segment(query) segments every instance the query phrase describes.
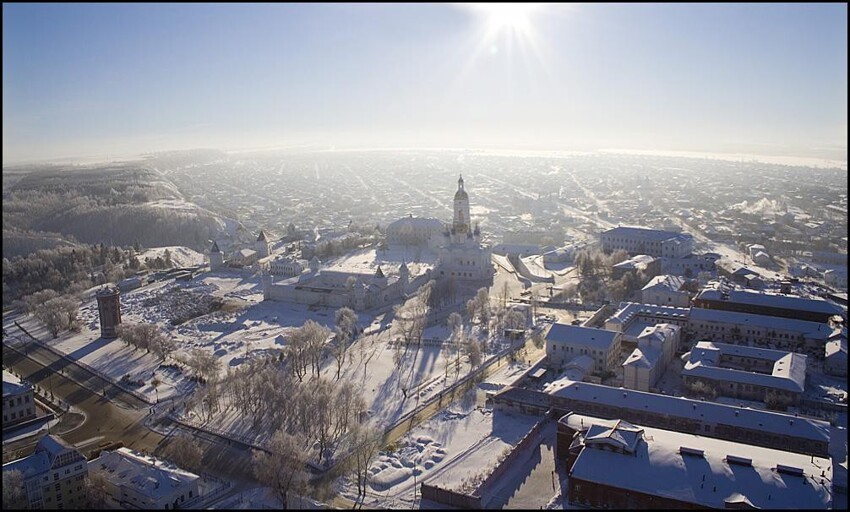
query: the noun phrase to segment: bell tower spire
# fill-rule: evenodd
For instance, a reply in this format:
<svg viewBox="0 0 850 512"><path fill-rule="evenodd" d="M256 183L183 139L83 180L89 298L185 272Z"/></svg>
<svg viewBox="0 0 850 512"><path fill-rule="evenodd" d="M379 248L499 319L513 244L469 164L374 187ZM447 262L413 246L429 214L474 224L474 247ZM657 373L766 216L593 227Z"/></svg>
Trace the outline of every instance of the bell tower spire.
<svg viewBox="0 0 850 512"><path fill-rule="evenodd" d="M458 188L454 197L454 210L452 230L453 235L458 238L456 241L462 241L470 230L470 211L468 194L465 190L462 175L459 176L458 183Z"/></svg>

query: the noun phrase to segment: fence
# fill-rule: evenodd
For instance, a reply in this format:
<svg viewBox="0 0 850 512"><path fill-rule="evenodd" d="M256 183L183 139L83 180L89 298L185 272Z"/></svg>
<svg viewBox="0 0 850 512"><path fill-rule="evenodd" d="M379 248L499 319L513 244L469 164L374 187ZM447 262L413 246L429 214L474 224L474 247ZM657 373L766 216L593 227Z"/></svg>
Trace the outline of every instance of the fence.
<svg viewBox="0 0 850 512"><path fill-rule="evenodd" d="M72 359L65 354L59 351L38 339L32 335L15 320L14 324L40 347L50 352L54 355L67 362L87 371L92 375L104 381L104 385L108 383L135 397L148 405L155 403L149 399L144 395L113 380L98 370L79 360ZM97 392L95 389L91 391Z"/></svg>
<svg viewBox="0 0 850 512"><path fill-rule="evenodd" d="M517 444L508 455L482 483L477 488L473 493L481 499L483 503L485 493L489 491L493 484L501 478L504 474L527 448L540 440L539 435L542 430L547 423L547 420L541 420L535 424L532 428Z"/></svg>
<svg viewBox="0 0 850 512"><path fill-rule="evenodd" d="M481 497L472 495L465 494L461 492L442 488L438 486L422 483L420 489L422 498L435 502L459 508L472 509L481 509Z"/></svg>

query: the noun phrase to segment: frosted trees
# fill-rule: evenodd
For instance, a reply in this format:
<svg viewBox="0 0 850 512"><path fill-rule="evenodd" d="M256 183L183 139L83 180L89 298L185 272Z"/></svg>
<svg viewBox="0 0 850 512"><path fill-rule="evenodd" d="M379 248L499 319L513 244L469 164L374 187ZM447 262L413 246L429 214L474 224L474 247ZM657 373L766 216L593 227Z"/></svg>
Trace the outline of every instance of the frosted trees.
<svg viewBox="0 0 850 512"><path fill-rule="evenodd" d="M465 346L466 352L470 362L470 364L473 368L481 363L482 358L481 347L478 341L474 338L471 337L467 339Z"/></svg>
<svg viewBox="0 0 850 512"><path fill-rule="evenodd" d="M417 346L414 352L413 360L406 376L403 367L399 372L399 381L403 396L406 400L412 383L418 350L418 346L421 342L427 322L428 313L430 309L428 304L435 286L433 279L421 287L416 295L402 305L395 308L395 323L404 343L404 354L400 354L398 345L395 356L396 365L401 365L409 347L413 344Z"/></svg>
<svg viewBox="0 0 850 512"><path fill-rule="evenodd" d="M304 337L304 341L307 353L307 357L309 361L314 375L318 376L321 369L321 361L325 345L331 334L330 329L312 320L307 320L304 325L300 328Z"/></svg>
<svg viewBox="0 0 850 512"><path fill-rule="evenodd" d="M336 337L336 342L332 348L332 353L337 363L336 379L340 378L341 369L344 363L348 347L357 332L357 324L358 318L355 312L346 306L337 310L335 315Z"/></svg>
<svg viewBox="0 0 850 512"><path fill-rule="evenodd" d="M163 360L175 350L175 343L164 335L157 325L153 324L141 323L135 324L121 323L116 329L119 338L129 345L154 353Z"/></svg>
<svg viewBox="0 0 850 512"><path fill-rule="evenodd" d="M79 302L75 299L71 297L65 297L55 296L54 290L44 290L33 295L27 302L27 306L38 320L44 324L55 339L61 331L75 329L79 327L77 320L77 316L79 311ZM45 300L43 300L48 297L52 297Z"/></svg>
<svg viewBox="0 0 850 512"><path fill-rule="evenodd" d="M524 329L526 325L526 316L520 311L512 309L506 313L504 323L506 329Z"/></svg>
<svg viewBox="0 0 850 512"><path fill-rule="evenodd" d="M203 451L199 443L186 435L176 435L173 439L167 446L163 453L163 457L175 463L180 467L193 471L198 471L202 469L202 464Z"/></svg>
<svg viewBox="0 0 850 512"><path fill-rule="evenodd" d="M202 349L193 349L185 362L193 371L196 377L203 380L211 379L217 376L221 365L220 360L212 353Z"/></svg>
<svg viewBox="0 0 850 512"><path fill-rule="evenodd" d="M368 480L370 474L369 469L374 459L382 445L382 436L380 432L374 428L358 424L354 426L349 437L349 445L352 449L352 453L349 460L349 464L354 473L359 496L365 496L367 488Z"/></svg>
<svg viewBox="0 0 850 512"><path fill-rule="evenodd" d="M288 500L290 492L299 492L306 483L306 476L303 470L307 457L304 448L307 444L305 439L299 436L293 436L279 429L272 437L268 447L269 453L261 451L254 451L252 458L254 474L261 483L273 489L280 501L283 509L288 509Z"/></svg>

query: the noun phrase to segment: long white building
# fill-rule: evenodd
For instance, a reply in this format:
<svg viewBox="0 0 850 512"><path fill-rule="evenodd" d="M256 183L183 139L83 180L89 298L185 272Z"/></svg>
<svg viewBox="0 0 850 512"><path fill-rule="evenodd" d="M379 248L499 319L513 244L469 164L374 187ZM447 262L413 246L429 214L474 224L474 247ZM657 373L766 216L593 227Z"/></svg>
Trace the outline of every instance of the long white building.
<svg viewBox="0 0 850 512"><path fill-rule="evenodd" d="M702 382L711 386L721 395L750 400L763 401L771 394L784 398L793 403L798 402L805 390L806 370L806 356L797 353L721 343L699 341L689 353L681 374L684 382L691 385L697 382Z"/></svg>
<svg viewBox="0 0 850 512"><path fill-rule="evenodd" d="M624 250L631 254L646 254L654 257L677 258L682 258L691 254L694 246L693 236L689 234L635 227L617 227L600 234L603 250L607 252Z"/></svg>

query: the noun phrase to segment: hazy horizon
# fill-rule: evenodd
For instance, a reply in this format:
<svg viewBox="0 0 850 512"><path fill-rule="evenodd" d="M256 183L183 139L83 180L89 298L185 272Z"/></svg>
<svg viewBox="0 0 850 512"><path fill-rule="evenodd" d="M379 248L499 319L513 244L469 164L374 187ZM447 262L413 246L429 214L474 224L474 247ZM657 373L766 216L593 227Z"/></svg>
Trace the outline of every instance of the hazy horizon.
<svg viewBox="0 0 850 512"><path fill-rule="evenodd" d="M60 159L125 158L150 152L202 148L230 151L252 148L309 146L345 149L395 148L710 154L839 163L847 161L847 8L845 4L628 5L582 4L502 6L448 4L76 5L3 4L3 165Z"/></svg>

